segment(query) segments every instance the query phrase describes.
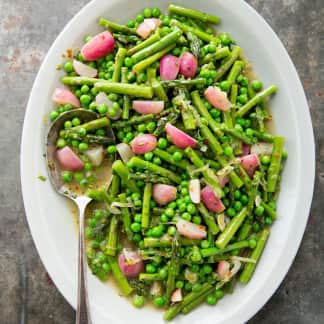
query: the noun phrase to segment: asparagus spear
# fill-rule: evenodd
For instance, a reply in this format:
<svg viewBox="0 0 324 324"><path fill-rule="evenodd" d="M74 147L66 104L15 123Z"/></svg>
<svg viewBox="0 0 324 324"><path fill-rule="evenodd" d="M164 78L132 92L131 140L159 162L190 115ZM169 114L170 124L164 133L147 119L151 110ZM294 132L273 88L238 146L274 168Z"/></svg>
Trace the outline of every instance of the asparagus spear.
<svg viewBox="0 0 324 324"><path fill-rule="evenodd" d="M126 127L135 125L143 123L148 122L154 119L154 115L152 114L146 114L148 115L135 116L131 118L128 120L121 121L117 121L112 123L112 128L121 129Z"/></svg>
<svg viewBox="0 0 324 324"><path fill-rule="evenodd" d="M142 231L143 231L149 227L150 219L150 204L152 192L152 183L146 183L144 190L143 198L142 215L142 221L141 225L142 227Z"/></svg>
<svg viewBox="0 0 324 324"><path fill-rule="evenodd" d="M61 78L61 80L62 84L70 86L76 86L87 85L91 85L91 86L98 82L104 82L107 80L101 79L86 77L76 76L65 76Z"/></svg>
<svg viewBox="0 0 324 324"><path fill-rule="evenodd" d="M128 167L132 167L131 168L135 167L153 172L165 177L169 178L169 179L178 184L180 184L181 180L181 177L169 170L152 163L147 161L145 161L140 158L136 156L135 155L128 163Z"/></svg>
<svg viewBox="0 0 324 324"><path fill-rule="evenodd" d="M227 80L230 84L231 85L236 82L236 80L239 75L245 66L245 63L243 61L237 60L233 65L228 75Z"/></svg>
<svg viewBox="0 0 324 324"><path fill-rule="evenodd" d="M198 86L205 85L206 81L204 78L197 78L193 79L189 79L173 80L169 80L161 81L162 86L169 88L183 86L185 87L190 86Z"/></svg>
<svg viewBox="0 0 324 324"><path fill-rule="evenodd" d="M250 110L261 102L269 96L277 91L277 87L275 86L270 86L270 87L266 89L259 93L238 110L236 114L236 117L242 117L247 114Z"/></svg>
<svg viewBox="0 0 324 324"><path fill-rule="evenodd" d="M231 53L228 47L227 46L219 49L217 49L215 53L210 53L203 57L201 61L201 64L207 64L214 61L220 60L229 56Z"/></svg>
<svg viewBox="0 0 324 324"><path fill-rule="evenodd" d="M254 271L259 260L261 256L267 240L270 233L267 229L265 229L261 232L261 236L258 240L256 248L253 251L250 257L251 259L257 261L254 263L247 263L244 268L240 276L240 282L244 283L248 283L251 278Z"/></svg>
<svg viewBox="0 0 324 324"><path fill-rule="evenodd" d="M122 119L127 120L129 119L129 115L131 104L130 98L128 95L124 95L123 98L123 102ZM127 67L122 67L121 70L121 79L122 83L127 83L128 81L127 77L128 71Z"/></svg>
<svg viewBox="0 0 324 324"><path fill-rule="evenodd" d="M108 235L106 248L105 253L108 255L115 256L117 247L118 233L118 224L119 224L118 220L117 215L113 215L111 218L110 222Z"/></svg>
<svg viewBox="0 0 324 324"><path fill-rule="evenodd" d="M275 192L277 183L278 182L281 164L283 148L285 139L282 137L277 136L274 138L273 147L271 162L268 170L267 187L267 191L270 192Z"/></svg>
<svg viewBox="0 0 324 324"><path fill-rule="evenodd" d="M80 136L78 133L74 132L65 132L64 135L62 133L62 137L67 138L72 140L76 140L85 142L89 144L93 144L110 145L115 143L115 142L112 138L104 136L95 135L91 134L88 134L84 136Z"/></svg>
<svg viewBox="0 0 324 324"><path fill-rule="evenodd" d="M172 182L172 181L165 177L162 177L155 174L141 173L130 173L129 176L130 180L131 179L137 180L135 181L141 180L145 182L157 183L166 184L171 184Z"/></svg>
<svg viewBox="0 0 324 324"><path fill-rule="evenodd" d="M230 56L227 57L222 64L217 70L217 74L215 80L216 81L217 81L222 78L225 74L231 67L238 58L241 53L241 48L238 46L234 46L230 55Z"/></svg>
<svg viewBox="0 0 324 324"><path fill-rule="evenodd" d="M99 21L99 25L105 28L115 32L119 32L125 34L132 34L136 35L136 30L128 27L124 25L121 25L103 18L100 18Z"/></svg>
<svg viewBox="0 0 324 324"><path fill-rule="evenodd" d="M114 71L112 77L112 82L120 82L121 72L122 65L123 65L127 50L124 48L120 47L117 52L115 59Z"/></svg>
<svg viewBox="0 0 324 324"><path fill-rule="evenodd" d="M208 227L209 231L214 235L216 235L219 231L219 229L217 225L213 216L211 215L210 214L206 207L201 203L198 206L199 211L203 217L204 221Z"/></svg>
<svg viewBox="0 0 324 324"><path fill-rule="evenodd" d="M146 86L141 86L132 84L116 83L107 81L103 81L101 82L96 82L94 86L97 91L101 91L110 93L114 93L136 97L141 97L145 98L150 99L153 97L153 91L152 87Z"/></svg>
<svg viewBox="0 0 324 324"><path fill-rule="evenodd" d="M143 49L160 40L160 34L157 29L157 31L155 33L148 38L142 42L131 48L127 51L127 56L131 56L138 52L139 51Z"/></svg>
<svg viewBox="0 0 324 324"><path fill-rule="evenodd" d="M129 240L132 240L133 234L133 233L130 226L131 226L131 216L128 207L121 207L122 216L123 226L125 232ZM127 202L125 193L123 193L118 196L120 202L125 203Z"/></svg>
<svg viewBox="0 0 324 324"><path fill-rule="evenodd" d="M187 170L187 169L189 166L190 165L187 160L175 161L172 156L172 155L161 149L157 148L152 152L156 155L162 159L170 164L174 165L182 169Z"/></svg>
<svg viewBox="0 0 324 324"><path fill-rule="evenodd" d="M222 255L227 252L240 249L246 248L250 246L249 241L247 240L242 240L226 246L225 248L220 249L215 247L203 249L200 250L202 257L208 257L218 255Z"/></svg>
<svg viewBox="0 0 324 324"><path fill-rule="evenodd" d="M226 227L224 231L219 235L215 243L217 247L221 249L225 248L225 247L235 234L245 219L248 213L248 211L246 207L244 207L230 222Z"/></svg>
<svg viewBox="0 0 324 324"><path fill-rule="evenodd" d="M154 94L157 97L161 100L166 101L166 102L170 100L169 99L161 83L155 80L152 82L152 86Z"/></svg>
<svg viewBox="0 0 324 324"><path fill-rule="evenodd" d="M204 170L203 169L202 174L205 180L211 187L214 191L217 196L222 198L224 194L222 190L217 177L212 170ZM197 168L201 168L205 165L196 152L190 147L189 147L185 149L185 152L188 157L191 161Z"/></svg>
<svg viewBox="0 0 324 324"><path fill-rule="evenodd" d="M163 56L172 50L176 45L175 43L174 43L154 54L139 62L133 66L133 70L137 73L146 68L152 64L157 61Z"/></svg>
<svg viewBox="0 0 324 324"><path fill-rule="evenodd" d="M133 55L131 57L134 63L137 63L168 47L176 42L177 39L182 35L182 31L180 30L176 30L172 32L161 38L161 39L154 43L144 48Z"/></svg>
<svg viewBox="0 0 324 324"><path fill-rule="evenodd" d="M107 256L107 258L112 270L112 272L119 287L123 295L128 296L133 290L133 289L129 284L126 278L120 269L116 259L114 256Z"/></svg>
<svg viewBox="0 0 324 324"><path fill-rule="evenodd" d="M177 275L179 270L178 263L178 245L176 237L174 237L172 244L172 253L170 261L168 268L168 275L166 285L166 301L167 305L169 305L171 301L171 297L173 290L174 292L175 284L175 279Z"/></svg>
<svg viewBox="0 0 324 324"><path fill-rule="evenodd" d="M140 192L139 188L136 185L135 181L131 179L129 179L129 173L128 169L121 160L117 160L113 163L112 168L112 170L118 175L129 189L133 192Z"/></svg>

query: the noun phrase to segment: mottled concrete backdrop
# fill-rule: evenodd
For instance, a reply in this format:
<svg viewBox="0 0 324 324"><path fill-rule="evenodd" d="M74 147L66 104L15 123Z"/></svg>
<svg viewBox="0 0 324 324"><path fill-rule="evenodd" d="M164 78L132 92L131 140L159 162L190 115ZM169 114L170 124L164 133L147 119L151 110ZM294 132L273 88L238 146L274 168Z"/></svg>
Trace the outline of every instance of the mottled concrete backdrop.
<svg viewBox="0 0 324 324"><path fill-rule="evenodd" d="M88 1L84 0L0 0L0 96L1 100L0 117L0 309L0 324L67 324L74 323L74 312L57 290L47 275L36 251L27 226L21 197L19 171L19 155L21 131L26 104L34 79L44 56L57 35L74 14ZM317 172L314 201L304 239L293 266L279 289L266 305L249 323L254 324L264 323L311 324L324 323L324 184L324 109L323 105L324 91L324 0L247 0L264 17L277 33L286 47L296 65L307 94L315 130L317 153Z"/></svg>

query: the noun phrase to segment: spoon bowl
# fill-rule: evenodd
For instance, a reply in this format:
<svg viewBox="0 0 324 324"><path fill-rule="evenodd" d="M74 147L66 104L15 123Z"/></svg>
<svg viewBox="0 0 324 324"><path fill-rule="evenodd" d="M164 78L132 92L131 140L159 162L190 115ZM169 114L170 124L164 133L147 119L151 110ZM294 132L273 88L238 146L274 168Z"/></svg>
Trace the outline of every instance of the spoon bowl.
<svg viewBox="0 0 324 324"><path fill-rule="evenodd" d="M97 119L98 115L91 111L84 109L75 109L61 114L53 123L49 129L46 139L46 153L47 167L50 180L53 186L58 193L74 201L78 207L79 213L79 230L78 275L78 286L77 305L76 324L91 324L91 319L88 298L86 274L87 268L85 249L84 224L84 216L86 208L92 199L85 195L85 191L74 185L69 186L63 182L61 175L61 170L58 165L55 155L57 150L56 143L61 131L64 129L65 122L77 117L85 123ZM109 161L101 168L100 175L100 180L97 184L97 187L105 188L108 189L112 179L111 161ZM106 127L106 135L107 143L115 143L114 133L110 127Z"/></svg>

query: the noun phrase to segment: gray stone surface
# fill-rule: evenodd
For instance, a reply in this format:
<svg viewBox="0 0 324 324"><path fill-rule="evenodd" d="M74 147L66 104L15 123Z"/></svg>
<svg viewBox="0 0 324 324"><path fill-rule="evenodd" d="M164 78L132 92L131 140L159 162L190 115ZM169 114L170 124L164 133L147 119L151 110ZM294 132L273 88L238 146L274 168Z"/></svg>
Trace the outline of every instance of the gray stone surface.
<svg viewBox="0 0 324 324"><path fill-rule="evenodd" d="M40 324L69 324L74 322L74 312L57 290L46 273L33 244L26 221L21 197L19 171L19 153L21 132L24 114L29 92L42 59L57 35L66 23L88 1L82 0L57 1L47 0L0 0L0 96L1 100L0 139L0 310L0 323L7 324L21 323ZM291 269L278 290L266 305L249 323L271 323L305 324L324 323L324 242L323 238L324 228L324 113L323 109L324 87L324 30L323 26L324 8L324 0L247 0L269 23L280 37L295 63L306 91L311 111L315 131L317 154L317 172L314 198L307 228L301 247Z"/></svg>

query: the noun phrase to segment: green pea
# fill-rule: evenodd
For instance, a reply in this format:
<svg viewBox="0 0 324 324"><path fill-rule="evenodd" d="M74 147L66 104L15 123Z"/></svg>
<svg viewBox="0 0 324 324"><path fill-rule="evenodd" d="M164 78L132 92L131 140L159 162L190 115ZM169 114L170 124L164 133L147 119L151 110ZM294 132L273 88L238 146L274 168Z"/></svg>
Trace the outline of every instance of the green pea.
<svg viewBox="0 0 324 324"><path fill-rule="evenodd" d="M156 271L156 267L152 264L147 264L145 268L146 272L149 273L155 273Z"/></svg>
<svg viewBox="0 0 324 324"><path fill-rule="evenodd" d="M85 234L88 239L93 237L93 232L92 228L89 228L89 226L86 230Z"/></svg>
<svg viewBox="0 0 324 324"><path fill-rule="evenodd" d="M268 155L265 155L261 157L261 163L264 165L268 165L270 163L271 159Z"/></svg>
<svg viewBox="0 0 324 324"><path fill-rule="evenodd" d="M176 280L175 287L179 289L180 289L184 287L184 282L179 280L177 282Z"/></svg>
<svg viewBox="0 0 324 324"><path fill-rule="evenodd" d="M107 151L109 154L113 154L117 152L117 149L115 145L111 145L107 147Z"/></svg>
<svg viewBox="0 0 324 324"><path fill-rule="evenodd" d="M141 194L136 192L132 193L131 197L133 201L136 201L141 199Z"/></svg>
<svg viewBox="0 0 324 324"><path fill-rule="evenodd" d="M252 129L251 128L247 128L246 131L246 135L250 137L252 137L254 133Z"/></svg>
<svg viewBox="0 0 324 324"><path fill-rule="evenodd" d="M248 196L246 195L242 195L240 199L240 200L243 205L247 205L248 203Z"/></svg>
<svg viewBox="0 0 324 324"><path fill-rule="evenodd" d="M85 106L89 105L90 101L91 101L91 97L89 95L85 94L83 94L82 96L81 94L80 100L81 104Z"/></svg>
<svg viewBox="0 0 324 324"><path fill-rule="evenodd" d="M222 45L226 46L230 44L231 44L232 41L228 33L221 33L219 36L220 40L222 44Z"/></svg>
<svg viewBox="0 0 324 324"><path fill-rule="evenodd" d="M254 222L252 226L254 231L257 232L260 230L260 225L256 222Z"/></svg>
<svg viewBox="0 0 324 324"><path fill-rule="evenodd" d="M255 210L254 212L256 216L261 216L264 212L264 207L262 206L258 206Z"/></svg>
<svg viewBox="0 0 324 324"><path fill-rule="evenodd" d="M214 119L219 117L220 115L220 111L216 109L211 109L210 112L211 115Z"/></svg>
<svg viewBox="0 0 324 324"><path fill-rule="evenodd" d="M250 239L249 241L249 245L250 249L254 249L256 247L257 243L255 239Z"/></svg>
<svg viewBox="0 0 324 324"><path fill-rule="evenodd" d="M144 21L144 16L142 14L138 14L136 17L136 22L141 23Z"/></svg>
<svg viewBox="0 0 324 324"><path fill-rule="evenodd" d="M144 154L144 160L149 161L151 161L153 158L153 153L152 152L148 152Z"/></svg>
<svg viewBox="0 0 324 324"><path fill-rule="evenodd" d="M164 138L159 138L157 145L159 147L157 148L164 149L167 147L168 141Z"/></svg>
<svg viewBox="0 0 324 324"><path fill-rule="evenodd" d="M186 196L184 195L188 195L188 191L189 193L188 188L184 187L186 188L182 188L181 191L181 195Z"/></svg>
<svg viewBox="0 0 324 324"><path fill-rule="evenodd" d="M126 57L124 61L124 65L127 67L132 67L133 65L133 61L131 57Z"/></svg>
<svg viewBox="0 0 324 324"><path fill-rule="evenodd" d="M174 236L176 233L176 227L174 226L169 226L168 229L167 233L171 236Z"/></svg>
<svg viewBox="0 0 324 324"><path fill-rule="evenodd" d="M143 12L144 17L146 18L150 18L152 15L152 10L149 8L145 8Z"/></svg>
<svg viewBox="0 0 324 324"><path fill-rule="evenodd" d="M80 183L81 188L86 188L88 185L89 184L87 178L86 180L85 178L81 180Z"/></svg>
<svg viewBox="0 0 324 324"><path fill-rule="evenodd" d="M52 110L50 113L50 117L51 121L53 121L59 116L59 112L55 110Z"/></svg>
<svg viewBox="0 0 324 324"><path fill-rule="evenodd" d="M189 195L186 195L183 200L184 200L184 201L187 205L192 203L191 199Z"/></svg>
<svg viewBox="0 0 324 324"><path fill-rule="evenodd" d="M71 182L72 180L72 173L69 171L64 171L62 174L62 178L64 182Z"/></svg>
<svg viewBox="0 0 324 324"><path fill-rule="evenodd" d="M134 217L134 221L138 223L141 223L142 217L142 215L140 214L135 214Z"/></svg>
<svg viewBox="0 0 324 324"><path fill-rule="evenodd" d="M139 223L135 222L131 224L131 230L136 233L140 232L141 230L141 225Z"/></svg>
<svg viewBox="0 0 324 324"><path fill-rule="evenodd" d="M81 123L80 119L76 117L72 119L72 122L73 126L79 126Z"/></svg>
<svg viewBox="0 0 324 324"><path fill-rule="evenodd" d="M208 48L208 52L211 53L217 52L216 51L216 45L212 43L211 43L206 47Z"/></svg>
<svg viewBox="0 0 324 324"><path fill-rule="evenodd" d="M202 270L203 268L203 272L206 274L210 274L214 271L213 270L212 266L208 264L204 264Z"/></svg>
<svg viewBox="0 0 324 324"><path fill-rule="evenodd" d="M144 124L140 124L137 126L137 130L141 133L144 133L146 130L146 125Z"/></svg>
<svg viewBox="0 0 324 324"><path fill-rule="evenodd" d="M186 282L184 286L184 289L189 292L190 290L191 292L192 286L189 282L188 282Z"/></svg>
<svg viewBox="0 0 324 324"><path fill-rule="evenodd" d="M193 223L199 225L201 224L202 220L200 216L194 216L192 220Z"/></svg>
<svg viewBox="0 0 324 324"><path fill-rule="evenodd" d="M151 134L156 128L156 123L154 122L149 122L146 127L146 128Z"/></svg>
<svg viewBox="0 0 324 324"><path fill-rule="evenodd" d="M164 229L163 227L159 225L160 226L156 226L152 228L152 234L150 234L154 237L161 237L163 234L163 229Z"/></svg>
<svg viewBox="0 0 324 324"><path fill-rule="evenodd" d="M232 208L228 208L227 211L227 215L232 218L233 217L236 215L235 209L231 207Z"/></svg>
<svg viewBox="0 0 324 324"><path fill-rule="evenodd" d="M181 152L177 151L173 153L173 157L174 161L177 161L178 162L182 160L183 156L183 154Z"/></svg>
<svg viewBox="0 0 324 324"><path fill-rule="evenodd" d="M228 92L230 88L231 85L229 81L223 81L220 83L220 87L222 91Z"/></svg>
<svg viewBox="0 0 324 324"><path fill-rule="evenodd" d="M224 154L228 157L232 157L233 153L233 151L232 147L228 146L227 145L224 149Z"/></svg>
<svg viewBox="0 0 324 324"><path fill-rule="evenodd" d="M163 307L165 305L166 301L164 296L157 296L159 297L155 297L153 300L154 305L157 307Z"/></svg>
<svg viewBox="0 0 324 324"><path fill-rule="evenodd" d="M237 190L234 191L234 198L237 200L241 198L242 196L241 191L237 189Z"/></svg>
<svg viewBox="0 0 324 324"><path fill-rule="evenodd" d="M93 168L92 167L91 163L87 162L84 164L84 169L85 171L89 171Z"/></svg>
<svg viewBox="0 0 324 324"><path fill-rule="evenodd" d="M165 16L162 21L163 25L165 26L169 26L171 21L171 18L169 16Z"/></svg>
<svg viewBox="0 0 324 324"><path fill-rule="evenodd" d="M75 140L72 140L71 143L73 147L77 148L79 144L79 141Z"/></svg>
<svg viewBox="0 0 324 324"><path fill-rule="evenodd" d="M191 257L191 261L194 262L200 262L202 258L198 247L194 246L193 249Z"/></svg>
<svg viewBox="0 0 324 324"><path fill-rule="evenodd" d="M189 221L191 220L191 215L187 212L183 213L181 216L184 220Z"/></svg>
<svg viewBox="0 0 324 324"><path fill-rule="evenodd" d="M58 148L62 148L66 146L66 142L65 139L61 138L59 138L56 143L56 145Z"/></svg>
<svg viewBox="0 0 324 324"><path fill-rule="evenodd" d="M133 306L138 307L136 308L140 308L144 306L145 300L143 296L137 294L133 296L132 302Z"/></svg>
<svg viewBox="0 0 324 324"><path fill-rule="evenodd" d="M265 223L266 225L270 225L274 222L273 221L270 217L266 217L265 219Z"/></svg>
<svg viewBox="0 0 324 324"><path fill-rule="evenodd" d="M253 90L257 92L261 91L263 86L261 81L259 80L255 80L253 81L252 81L251 85Z"/></svg>
<svg viewBox="0 0 324 324"><path fill-rule="evenodd" d="M241 87L239 91L239 94L247 94L248 92L247 88L245 87Z"/></svg>
<svg viewBox="0 0 324 324"><path fill-rule="evenodd" d="M99 114L105 114L108 110L108 106L104 103L100 104L97 108L97 112L98 110Z"/></svg>
<svg viewBox="0 0 324 324"><path fill-rule="evenodd" d="M176 47L172 50L172 54L175 56L180 56L181 52L181 49L177 47Z"/></svg>
<svg viewBox="0 0 324 324"><path fill-rule="evenodd" d="M68 61L64 64L64 68L65 72L70 73L74 71L73 65L72 62Z"/></svg>
<svg viewBox="0 0 324 324"><path fill-rule="evenodd" d="M287 159L288 157L288 152L284 150L282 153L282 157L283 159Z"/></svg>
<svg viewBox="0 0 324 324"><path fill-rule="evenodd" d="M239 103L243 104L247 103L248 99L247 95L246 94L242 94L238 96L237 99Z"/></svg>
<svg viewBox="0 0 324 324"><path fill-rule="evenodd" d="M138 243L139 242L142 240L142 237L140 233L136 232L133 236L132 238L134 242ZM134 232L133 229L132 231Z"/></svg>
<svg viewBox="0 0 324 324"><path fill-rule="evenodd" d="M152 11L152 16L156 18L158 18L161 14L161 10L158 8L153 8Z"/></svg>
<svg viewBox="0 0 324 324"><path fill-rule="evenodd" d="M210 247L210 244L208 240L202 240L200 244L201 246L201 248L205 249Z"/></svg>
<svg viewBox="0 0 324 324"><path fill-rule="evenodd" d="M233 206L235 210L235 211L239 212L242 208L242 203L239 201L235 201Z"/></svg>
<svg viewBox="0 0 324 324"><path fill-rule="evenodd" d="M158 157L154 157L153 159L153 163L157 165L161 165L162 163L161 159Z"/></svg>
<svg viewBox="0 0 324 324"><path fill-rule="evenodd" d="M169 217L173 217L174 215L174 210L172 208L168 208L165 210L165 214Z"/></svg>
<svg viewBox="0 0 324 324"><path fill-rule="evenodd" d="M85 94L89 92L90 90L89 86L87 85L83 85L80 90L81 90L81 93Z"/></svg>
<svg viewBox="0 0 324 324"><path fill-rule="evenodd" d="M167 223L169 220L168 216L166 214L162 214L160 217L161 222L163 223Z"/></svg>
<svg viewBox="0 0 324 324"><path fill-rule="evenodd" d="M87 151L88 149L88 144L84 142L81 142L78 147L80 151Z"/></svg>
<svg viewBox="0 0 324 324"><path fill-rule="evenodd" d="M167 268L163 267L165 268L161 268L159 271L159 276L163 279L165 279L167 277L168 273L168 272Z"/></svg>

